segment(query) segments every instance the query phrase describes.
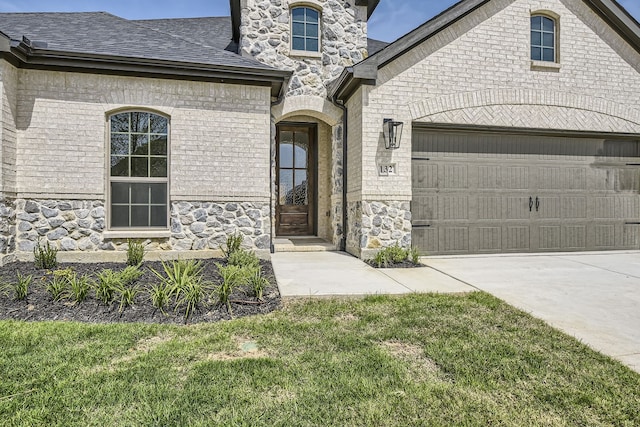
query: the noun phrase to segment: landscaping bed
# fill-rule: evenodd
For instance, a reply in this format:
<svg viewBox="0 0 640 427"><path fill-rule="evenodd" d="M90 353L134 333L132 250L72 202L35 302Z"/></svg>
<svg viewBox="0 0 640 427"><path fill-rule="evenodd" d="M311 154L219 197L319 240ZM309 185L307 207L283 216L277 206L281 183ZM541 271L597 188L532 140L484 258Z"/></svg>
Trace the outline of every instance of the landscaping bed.
<svg viewBox="0 0 640 427"><path fill-rule="evenodd" d="M26 300L17 300L11 291L0 294L0 319L25 320L37 321L46 320L58 320L100 323L126 322L163 323L189 323L210 322L265 313L275 310L280 306L280 297L275 281L270 261L259 261L262 272L269 281L261 302L244 287L237 287L230 296L231 312L213 296L215 284L222 281L217 265L227 265L226 259L208 259L200 261L203 279L210 284L208 291L187 319L183 310L175 310L175 296L162 311L153 307L148 290L151 286L158 284L161 280L151 271L164 272L162 262L144 262L138 269L143 273L135 283L140 289L132 305L120 309L118 299L107 305L96 298L95 291L90 290L85 300L77 303L68 297L54 302L51 293L47 291L47 284L53 280L54 271L70 269L79 277L85 276L96 282L98 273L106 269L120 272L128 266L124 263L76 263L60 264L54 269L36 269L33 263L20 262L7 265L0 269L0 283L15 283L18 274L32 277Z"/></svg>

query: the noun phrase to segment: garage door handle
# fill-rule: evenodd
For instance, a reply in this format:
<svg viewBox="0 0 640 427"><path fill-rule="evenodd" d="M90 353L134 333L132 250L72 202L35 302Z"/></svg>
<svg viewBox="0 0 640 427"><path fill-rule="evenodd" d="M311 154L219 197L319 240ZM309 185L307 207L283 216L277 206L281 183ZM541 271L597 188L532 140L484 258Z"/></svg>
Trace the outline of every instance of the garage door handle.
<svg viewBox="0 0 640 427"><path fill-rule="evenodd" d="M536 212L540 211L539 210L540 205L540 201L539 197L536 197Z"/></svg>
<svg viewBox="0 0 640 427"><path fill-rule="evenodd" d="M529 209L531 213L533 206L533 199L531 196L529 199Z"/></svg>

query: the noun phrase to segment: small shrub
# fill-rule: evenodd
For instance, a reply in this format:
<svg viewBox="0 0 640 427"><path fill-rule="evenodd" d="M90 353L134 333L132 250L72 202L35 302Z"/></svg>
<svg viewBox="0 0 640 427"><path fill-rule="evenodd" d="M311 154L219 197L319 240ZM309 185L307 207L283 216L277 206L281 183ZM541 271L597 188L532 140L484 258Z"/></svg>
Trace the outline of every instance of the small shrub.
<svg viewBox="0 0 640 427"><path fill-rule="evenodd" d="M181 292L193 282L202 280L202 267L201 262L194 260L177 260L165 263L163 260L162 264L164 272L164 275L152 268L152 271L162 282L169 290L170 294L178 297Z"/></svg>
<svg viewBox="0 0 640 427"><path fill-rule="evenodd" d="M143 271L140 270L137 265L135 266L128 266L122 271L118 275L118 280L122 285L127 286L133 285L143 274Z"/></svg>
<svg viewBox="0 0 640 427"><path fill-rule="evenodd" d="M254 295L258 300L262 301L263 299L264 290L269 284L269 280L263 276L261 269L257 269L250 274L248 278L248 283L252 290Z"/></svg>
<svg viewBox="0 0 640 427"><path fill-rule="evenodd" d="M228 264L253 269L255 268L260 269L260 263L259 259L254 252L242 249L238 249L230 254L228 258Z"/></svg>
<svg viewBox="0 0 640 427"><path fill-rule="evenodd" d="M244 237L241 233L235 233L227 237L226 242L224 247L220 246L225 258L228 259L234 253L240 250Z"/></svg>
<svg viewBox="0 0 640 427"><path fill-rule="evenodd" d="M375 265L379 268L388 267L392 264L397 264L408 261L415 265L419 264L419 258L420 254L417 248L406 249L402 248L396 244L395 246L385 248L379 251L371 261Z"/></svg>
<svg viewBox="0 0 640 427"><path fill-rule="evenodd" d="M17 282L13 285L14 295L16 300L21 301L26 300L28 294L28 290L30 285L32 281L32 275L24 276L18 272L17 275Z"/></svg>
<svg viewBox="0 0 640 427"><path fill-rule="evenodd" d="M126 307L134 305L135 299L142 289L137 285L132 286L122 286L117 289L116 292L119 298L119 312L122 313Z"/></svg>
<svg viewBox="0 0 640 427"><path fill-rule="evenodd" d="M414 247L413 246L410 250L409 248L408 256L409 260L414 264L417 265L420 263L419 256L420 258L420 253L418 249Z"/></svg>
<svg viewBox="0 0 640 427"><path fill-rule="evenodd" d="M246 269L235 265L230 265L224 266L220 264L216 264L220 274L222 277L222 281L216 289L217 298L220 304L225 304L230 315L232 314L230 302L230 296L235 288L244 284L247 280L247 275L248 273Z"/></svg>
<svg viewBox="0 0 640 427"><path fill-rule="evenodd" d="M184 305L184 314L185 320L188 319L192 312L196 309L198 305L203 299L206 293L206 285L200 280L193 280L182 289L176 301L176 306L175 310L178 311Z"/></svg>
<svg viewBox="0 0 640 427"><path fill-rule="evenodd" d="M45 247L41 246L39 242L37 246L34 249L34 261L36 269L54 269L57 265L57 254L58 250L50 246L49 242L47 242Z"/></svg>
<svg viewBox="0 0 640 427"><path fill-rule="evenodd" d="M69 285L68 292L70 299L78 303L83 302L86 298L88 294L91 287L89 278L86 276L78 276L75 272L67 278Z"/></svg>
<svg viewBox="0 0 640 427"><path fill-rule="evenodd" d="M378 268L384 268L388 267L390 261L387 252L384 250L382 250L377 253L373 259L373 261Z"/></svg>
<svg viewBox="0 0 640 427"><path fill-rule="evenodd" d="M64 269L53 271L53 277L49 283L47 284L46 289L52 297L52 300L56 302L61 300L67 295L67 291L69 284L69 279L74 273L71 268Z"/></svg>
<svg viewBox="0 0 640 427"><path fill-rule="evenodd" d="M143 244L141 242L137 242L130 239L128 240L127 259L127 265L132 266L138 266L143 263L144 253L145 253Z"/></svg>
<svg viewBox="0 0 640 427"><path fill-rule="evenodd" d="M164 283L152 285L148 290L150 300L154 308L158 309L163 313L165 313L164 308L168 304L170 296L170 291Z"/></svg>
<svg viewBox="0 0 640 427"><path fill-rule="evenodd" d="M98 281L94 285L94 289L97 299L104 303L106 305L110 305L114 298L114 295L118 289L122 287L120 272L119 274L109 269L105 269L98 273Z"/></svg>

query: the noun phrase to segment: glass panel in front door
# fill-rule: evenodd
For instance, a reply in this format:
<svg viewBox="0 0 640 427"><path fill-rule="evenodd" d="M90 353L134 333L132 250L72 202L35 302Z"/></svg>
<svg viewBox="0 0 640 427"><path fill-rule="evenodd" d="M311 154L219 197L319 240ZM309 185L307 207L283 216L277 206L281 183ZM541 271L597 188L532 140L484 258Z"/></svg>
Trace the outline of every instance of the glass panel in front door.
<svg viewBox="0 0 640 427"><path fill-rule="evenodd" d="M304 206L309 204L308 194L309 194L308 174L309 136L306 131L297 132L283 131L280 137L280 157L279 164L280 170L279 205L285 205Z"/></svg>

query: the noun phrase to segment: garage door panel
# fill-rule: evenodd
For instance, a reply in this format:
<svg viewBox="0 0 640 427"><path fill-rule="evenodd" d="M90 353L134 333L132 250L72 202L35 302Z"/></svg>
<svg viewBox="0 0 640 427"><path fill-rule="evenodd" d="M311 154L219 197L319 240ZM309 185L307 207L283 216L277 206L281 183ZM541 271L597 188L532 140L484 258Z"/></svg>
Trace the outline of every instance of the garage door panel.
<svg viewBox="0 0 640 427"><path fill-rule="evenodd" d="M566 167L541 167L539 170L539 180L538 188L541 190L587 190L587 183L586 172L584 168Z"/></svg>
<svg viewBox="0 0 640 427"><path fill-rule="evenodd" d="M583 250L587 248L587 229L586 225L571 225L569 226L565 226L562 231L562 243L561 247L566 249L575 250Z"/></svg>
<svg viewBox="0 0 640 427"><path fill-rule="evenodd" d="M504 168L503 177L504 188L509 189L527 190L527 189L531 188L530 175L529 167L525 166L512 166Z"/></svg>
<svg viewBox="0 0 640 427"><path fill-rule="evenodd" d="M501 177L502 173L501 166L497 165L478 165L477 187L481 189L494 189L500 186L502 181Z"/></svg>
<svg viewBox="0 0 640 427"><path fill-rule="evenodd" d="M411 207L412 211L412 216L414 223L417 221L431 221L442 217L438 213L438 197L434 195L430 196L414 196ZM424 226L428 224L420 224Z"/></svg>
<svg viewBox="0 0 640 427"><path fill-rule="evenodd" d="M502 197L498 195L479 195L477 198L477 219L480 220L493 221L502 219Z"/></svg>
<svg viewBox="0 0 640 427"><path fill-rule="evenodd" d="M594 244L596 249L611 249L615 248L616 244L616 228L614 224L600 224L593 227L594 231Z"/></svg>
<svg viewBox="0 0 640 427"><path fill-rule="evenodd" d="M554 250L560 250L562 246L561 245L561 237L562 227L558 225L542 225L537 228L538 236L538 242L537 249L545 251Z"/></svg>
<svg viewBox="0 0 640 427"><path fill-rule="evenodd" d="M427 189L434 189L438 188L438 166L425 160L414 160L412 170L414 192L416 191Z"/></svg>
<svg viewBox="0 0 640 427"><path fill-rule="evenodd" d="M506 196L504 202L505 208L505 212L503 216L504 220L528 220L530 217L530 210L529 205L531 201L531 196Z"/></svg>
<svg viewBox="0 0 640 427"><path fill-rule="evenodd" d="M559 196L536 196L534 202L534 206L533 210L535 211L538 218L543 219L561 219L562 215L561 200Z"/></svg>
<svg viewBox="0 0 640 427"><path fill-rule="evenodd" d="M563 197L561 210L562 210L562 218L573 219L583 219L587 218L587 208L586 197Z"/></svg>
<svg viewBox="0 0 640 427"><path fill-rule="evenodd" d="M472 248L474 251L491 253L500 252L502 248L502 229L499 225L495 227L478 227L473 231L477 234L477 238L471 240L478 242L476 248Z"/></svg>
<svg viewBox="0 0 640 427"><path fill-rule="evenodd" d="M619 245L623 248L628 249L637 249L639 244L639 237L640 227L637 225L623 225L619 226L620 232L621 237Z"/></svg>
<svg viewBox="0 0 640 427"><path fill-rule="evenodd" d="M440 207L439 218L446 218L449 220L469 220L469 196L465 195L447 195L439 197L438 203Z"/></svg>
<svg viewBox="0 0 640 427"><path fill-rule="evenodd" d="M529 251L531 246L530 231L530 227L526 224L521 226L509 226L503 227L503 250L507 252L512 252Z"/></svg>
<svg viewBox="0 0 640 427"><path fill-rule="evenodd" d="M469 253L596 250L638 248L640 227L625 222L640 222L640 140L620 141L594 137L537 136L533 135L423 130L418 128L414 130L413 168L414 194L412 206L414 225L430 225L429 231L419 228L414 229L414 243L432 253Z"/></svg>
<svg viewBox="0 0 640 427"><path fill-rule="evenodd" d="M445 189L465 189L469 188L469 168L467 165L449 164L445 164L440 167L440 188Z"/></svg>
<svg viewBox="0 0 640 427"><path fill-rule="evenodd" d="M441 252L439 248L438 241L438 233L436 228L428 227L423 227L419 226L413 228L412 235L412 242L415 247L420 248L421 253L426 254L433 254Z"/></svg>
<svg viewBox="0 0 640 427"><path fill-rule="evenodd" d="M463 226L443 226L439 228L440 245L441 252L446 253L469 253L469 227Z"/></svg>

